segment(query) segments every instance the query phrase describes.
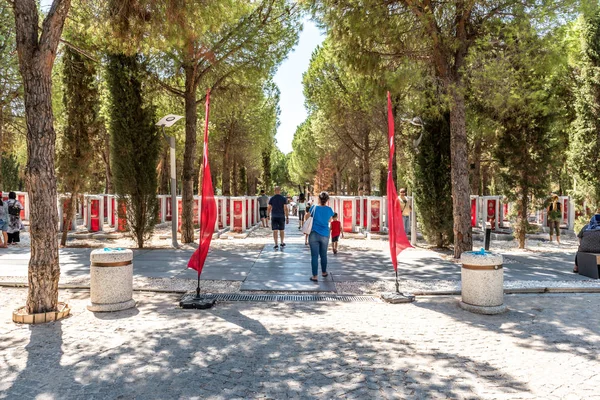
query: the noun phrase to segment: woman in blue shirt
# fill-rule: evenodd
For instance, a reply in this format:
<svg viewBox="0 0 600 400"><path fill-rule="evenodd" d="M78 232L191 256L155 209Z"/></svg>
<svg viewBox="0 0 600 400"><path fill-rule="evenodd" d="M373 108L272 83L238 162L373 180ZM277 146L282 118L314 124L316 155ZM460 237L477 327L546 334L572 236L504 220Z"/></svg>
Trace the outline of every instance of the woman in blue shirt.
<svg viewBox="0 0 600 400"><path fill-rule="evenodd" d="M312 206L309 211L313 218L312 230L308 239L310 247L311 253L312 277L309 279L314 282L318 282L318 260L320 255L321 263L322 276L327 278L327 252L330 232L329 225L334 213L332 209L326 205L329 199L328 192L322 192L319 196L319 205Z"/></svg>

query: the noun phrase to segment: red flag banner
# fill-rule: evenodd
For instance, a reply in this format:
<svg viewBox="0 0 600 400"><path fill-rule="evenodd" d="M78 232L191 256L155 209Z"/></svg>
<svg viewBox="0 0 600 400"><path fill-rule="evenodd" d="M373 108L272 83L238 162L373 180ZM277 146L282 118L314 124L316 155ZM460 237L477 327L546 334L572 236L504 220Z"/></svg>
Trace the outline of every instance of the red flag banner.
<svg viewBox="0 0 600 400"><path fill-rule="evenodd" d="M392 175L393 167L393 156L395 152L394 135L395 129L390 92L387 93L388 111L388 123L389 157L387 183L388 206L387 213L389 236L389 241L391 257L395 272L397 269L397 258L400 253L407 248L412 248L404 229L400 202Z"/></svg>
<svg viewBox="0 0 600 400"><path fill-rule="evenodd" d="M208 155L208 133L209 121L210 99L210 88L207 92L206 101L203 159L202 172L201 213L201 220L199 246L190 259L188 263L188 267L198 271L198 276L200 276L207 256L214 231L217 213L217 209L214 195Z"/></svg>

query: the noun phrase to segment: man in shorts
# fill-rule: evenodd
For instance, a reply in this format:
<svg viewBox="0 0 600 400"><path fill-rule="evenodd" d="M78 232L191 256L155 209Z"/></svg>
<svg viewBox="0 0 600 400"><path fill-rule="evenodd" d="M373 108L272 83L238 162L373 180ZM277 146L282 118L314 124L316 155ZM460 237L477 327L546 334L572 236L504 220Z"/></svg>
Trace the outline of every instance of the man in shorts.
<svg viewBox="0 0 600 400"><path fill-rule="evenodd" d="M278 230L281 240L281 248L285 247L284 239L285 233L285 225L289 223L289 218L287 200L280 193L280 187L276 186L274 190L275 194L268 202L268 211L271 216L271 223L273 232L273 236L275 244L274 249L279 249L278 240Z"/></svg>
<svg viewBox="0 0 600 400"><path fill-rule="evenodd" d="M268 227L268 213L269 197L265 195L265 190L261 190L260 193L262 195L258 198L259 208L260 213L259 213L261 221L262 227Z"/></svg>

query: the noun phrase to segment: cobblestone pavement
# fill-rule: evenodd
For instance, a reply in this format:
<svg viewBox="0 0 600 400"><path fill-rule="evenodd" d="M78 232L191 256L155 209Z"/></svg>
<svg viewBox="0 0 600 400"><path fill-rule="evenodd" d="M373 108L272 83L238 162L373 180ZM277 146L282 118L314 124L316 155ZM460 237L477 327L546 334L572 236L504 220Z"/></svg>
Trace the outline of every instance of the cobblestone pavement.
<svg viewBox="0 0 600 400"><path fill-rule="evenodd" d="M175 294L136 293L137 308L116 313L96 314L86 311L89 292L61 291L60 300L69 300L74 314L64 321L35 326L20 326L10 322L10 311L25 302L26 290L3 288L0 295L0 399L147 399L318 398L384 399L389 398L427 399L433 398L538 399L599 399L600 365L600 295L552 295L506 296L511 311L503 315L487 316L472 314L459 308L455 297L422 297L412 304L394 305L375 303L219 303L213 310L194 311L177 309Z"/></svg>

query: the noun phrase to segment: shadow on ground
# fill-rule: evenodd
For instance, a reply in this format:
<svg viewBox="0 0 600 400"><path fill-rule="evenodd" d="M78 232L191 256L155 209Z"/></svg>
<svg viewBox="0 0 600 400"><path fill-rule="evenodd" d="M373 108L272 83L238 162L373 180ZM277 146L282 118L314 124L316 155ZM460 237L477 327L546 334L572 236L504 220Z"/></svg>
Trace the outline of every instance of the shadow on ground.
<svg viewBox="0 0 600 400"><path fill-rule="evenodd" d="M5 365L6 389L0 396L8 399L46 397L66 399L93 398L205 398L210 396L215 399L268 397L275 398L376 398L419 398L472 396L476 392L473 381L500 388L506 394L527 392L527 385L498 370L490 364L439 350L418 348L414 344L377 331L350 331L346 325L335 329L318 324L339 306L335 304L306 304L291 308L284 305L220 304L214 309L201 312L177 309L174 305L177 299L171 295L168 302L140 302L139 314L128 311L113 314L123 314L127 318L107 320L102 324L93 323L95 328L66 326L85 322L73 319L51 324L29 327L30 333L27 338L10 344L25 349L26 367L22 369ZM316 322L311 328L302 319L309 317ZM448 371L443 375L432 373L432 368ZM154 314L152 325L144 317L149 314ZM74 318L94 318L86 314Z"/></svg>

